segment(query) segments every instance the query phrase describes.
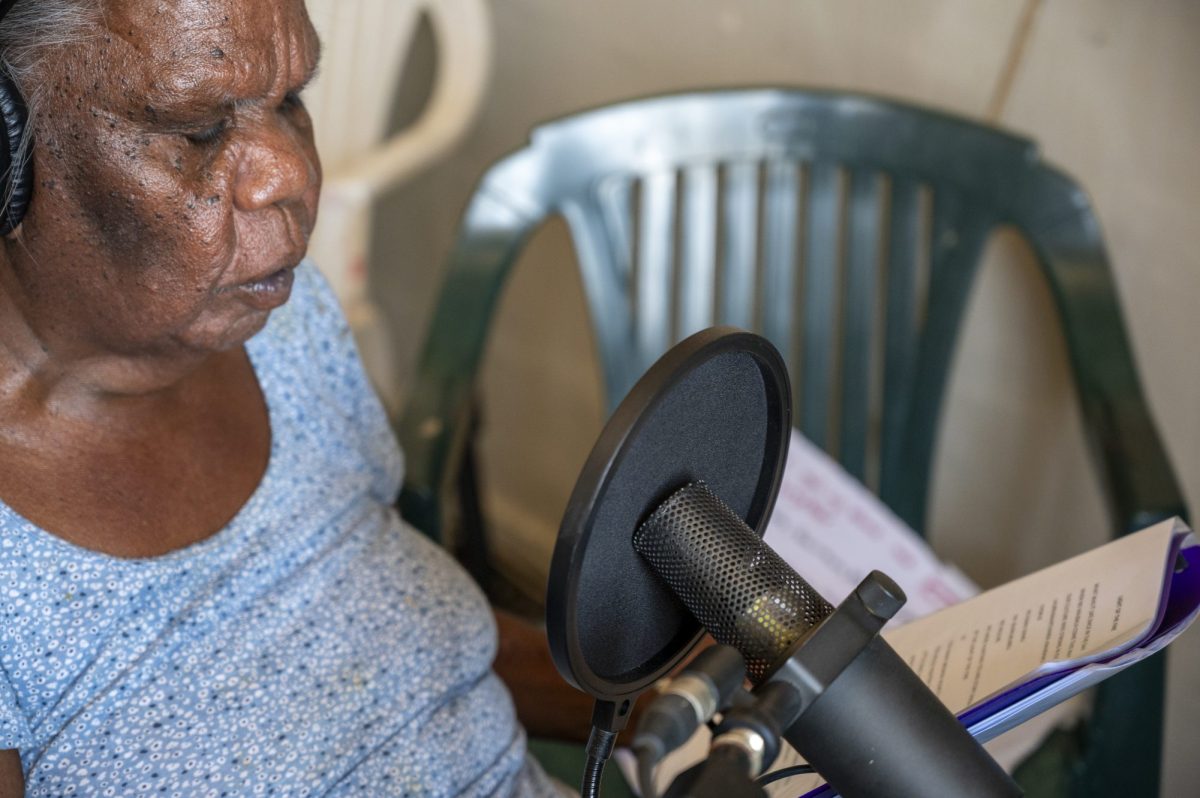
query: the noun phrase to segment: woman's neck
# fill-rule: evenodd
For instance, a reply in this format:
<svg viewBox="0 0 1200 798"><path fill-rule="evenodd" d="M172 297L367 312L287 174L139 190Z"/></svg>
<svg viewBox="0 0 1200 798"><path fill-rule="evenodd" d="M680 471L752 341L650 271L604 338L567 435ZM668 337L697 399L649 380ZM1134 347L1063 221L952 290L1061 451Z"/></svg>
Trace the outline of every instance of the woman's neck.
<svg viewBox="0 0 1200 798"><path fill-rule="evenodd" d="M31 301L0 264L0 419L6 415L4 407L24 406L29 410L35 405L55 413L76 413L156 402L183 386L211 360L222 353L199 352L168 342L157 348L144 347L139 351L119 351L75 327L69 314L39 312L38 302Z"/></svg>

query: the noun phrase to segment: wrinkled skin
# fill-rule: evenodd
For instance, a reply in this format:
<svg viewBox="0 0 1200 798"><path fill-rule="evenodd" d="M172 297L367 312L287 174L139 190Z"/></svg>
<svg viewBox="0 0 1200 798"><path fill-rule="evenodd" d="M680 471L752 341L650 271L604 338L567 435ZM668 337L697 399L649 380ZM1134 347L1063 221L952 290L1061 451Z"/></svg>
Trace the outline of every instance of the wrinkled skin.
<svg viewBox="0 0 1200 798"><path fill-rule="evenodd" d="M315 220L320 171L308 118L295 96L315 70L319 48L301 0L104 0L104 25L81 45L51 53L42 108L35 119L37 183L30 212L16 234L0 241L0 499L45 530L78 545L124 557L157 556L210 537L234 516L262 479L271 444L265 403L242 344L265 324L271 308L286 299L286 284L264 294L246 285L298 262ZM543 633L506 617L498 671L510 680L520 714L534 734L585 735L589 701L554 675ZM17 752L0 751L0 798L13 798L23 791Z"/></svg>
<svg viewBox="0 0 1200 798"><path fill-rule="evenodd" d="M316 67L318 45L301 0L107 0L104 25L80 45L50 53L43 103L34 119L37 186L22 228L0 244L0 498L28 519L72 543L124 557L159 555L211 536L233 517L261 480L270 448L270 427L263 398L242 344L264 325L271 308L287 300L288 268L300 259L315 218L320 171L308 118L296 95ZM24 792L18 752L0 751L0 798L16 798ZM267 291L253 281L276 274Z"/></svg>
<svg viewBox="0 0 1200 798"><path fill-rule="evenodd" d="M22 227L0 245L0 497L29 520L76 544L122 556L151 556L180 548L215 533L236 513L261 479L269 453L270 433L264 401L242 345L287 297L291 268L302 258L315 217L321 175L309 119L297 95L316 69L319 45L300 0L106 0L103 24L78 45L53 51L47 62L44 98L34 119L36 184L32 205Z"/></svg>
<svg viewBox="0 0 1200 798"><path fill-rule="evenodd" d="M119 352L184 357L237 346L265 323L266 311L248 307L237 293L220 290L296 263L302 257L315 215L320 174L308 117L295 94L316 67L317 42L299 0L273 0L163 3L144 0L109 1L105 30L54 59L44 111L36 125L38 183L33 210L21 233L32 257L16 265L34 311L35 325L49 337L70 337L69 347L91 346Z"/></svg>

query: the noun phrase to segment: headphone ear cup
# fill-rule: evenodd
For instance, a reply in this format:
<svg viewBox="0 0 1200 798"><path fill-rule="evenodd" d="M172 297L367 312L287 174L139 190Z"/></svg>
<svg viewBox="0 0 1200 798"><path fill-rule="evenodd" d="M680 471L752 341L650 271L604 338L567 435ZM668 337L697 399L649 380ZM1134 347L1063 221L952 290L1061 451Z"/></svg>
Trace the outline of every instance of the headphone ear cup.
<svg viewBox="0 0 1200 798"><path fill-rule="evenodd" d="M33 174L32 147L27 144L22 148L23 141L28 125L28 109L22 96L8 71L0 68L0 209L0 236L7 236L20 224L28 208L33 188Z"/></svg>

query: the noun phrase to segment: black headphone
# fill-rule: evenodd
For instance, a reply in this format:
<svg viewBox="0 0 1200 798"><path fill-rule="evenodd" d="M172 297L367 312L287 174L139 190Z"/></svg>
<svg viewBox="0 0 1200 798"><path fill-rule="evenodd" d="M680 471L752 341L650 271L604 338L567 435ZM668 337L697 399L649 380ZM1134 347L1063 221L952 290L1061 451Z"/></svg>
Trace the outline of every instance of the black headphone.
<svg viewBox="0 0 1200 798"><path fill-rule="evenodd" d="M33 187L33 164L29 145L22 147L28 124L28 111L25 101L7 69L0 68L0 209L0 236L7 236L20 224L29 206ZM17 0L0 0L0 21L8 12Z"/></svg>

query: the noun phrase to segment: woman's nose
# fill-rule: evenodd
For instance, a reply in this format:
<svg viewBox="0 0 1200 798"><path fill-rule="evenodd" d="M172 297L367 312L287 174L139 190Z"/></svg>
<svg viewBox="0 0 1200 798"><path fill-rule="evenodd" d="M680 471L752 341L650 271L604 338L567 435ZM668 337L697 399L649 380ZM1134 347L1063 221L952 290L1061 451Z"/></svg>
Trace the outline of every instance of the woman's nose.
<svg viewBox="0 0 1200 798"><path fill-rule="evenodd" d="M235 204L241 211L252 211L274 206L285 206L303 200L306 194L318 184L320 171L310 133L278 118L259 121L254 125L250 140L239 162L234 193Z"/></svg>

